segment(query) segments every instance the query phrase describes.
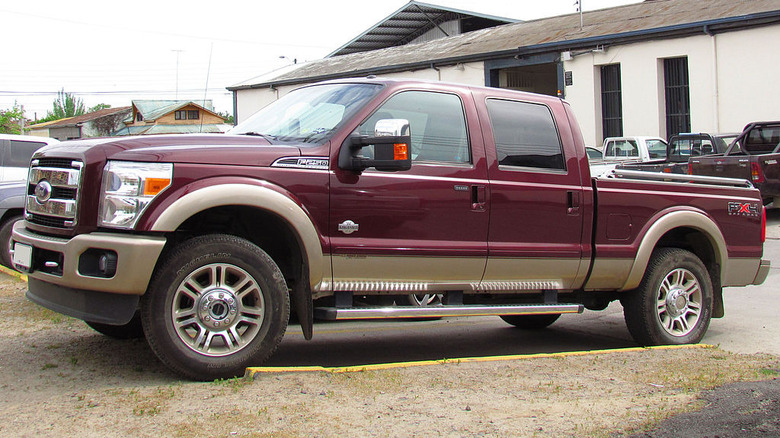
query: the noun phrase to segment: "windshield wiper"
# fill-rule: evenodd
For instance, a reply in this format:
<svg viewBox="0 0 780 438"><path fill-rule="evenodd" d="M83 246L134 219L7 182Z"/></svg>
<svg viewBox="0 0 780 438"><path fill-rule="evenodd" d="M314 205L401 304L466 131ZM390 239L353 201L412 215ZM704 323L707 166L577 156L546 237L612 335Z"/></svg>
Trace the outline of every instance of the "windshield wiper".
<svg viewBox="0 0 780 438"><path fill-rule="evenodd" d="M261 137L266 140L270 142L275 141L278 137L253 131L249 131L251 132L246 132L240 135L256 136Z"/></svg>

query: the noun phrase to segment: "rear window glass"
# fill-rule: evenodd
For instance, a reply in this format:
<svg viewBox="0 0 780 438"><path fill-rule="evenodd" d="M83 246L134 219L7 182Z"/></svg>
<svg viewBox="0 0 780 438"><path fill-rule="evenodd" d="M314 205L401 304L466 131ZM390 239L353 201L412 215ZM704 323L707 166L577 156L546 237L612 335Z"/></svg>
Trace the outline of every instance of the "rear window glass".
<svg viewBox="0 0 780 438"><path fill-rule="evenodd" d="M489 99L487 103L499 164L505 166L561 170L565 170L565 164L558 132L551 111L547 106L539 104L498 99Z"/></svg>

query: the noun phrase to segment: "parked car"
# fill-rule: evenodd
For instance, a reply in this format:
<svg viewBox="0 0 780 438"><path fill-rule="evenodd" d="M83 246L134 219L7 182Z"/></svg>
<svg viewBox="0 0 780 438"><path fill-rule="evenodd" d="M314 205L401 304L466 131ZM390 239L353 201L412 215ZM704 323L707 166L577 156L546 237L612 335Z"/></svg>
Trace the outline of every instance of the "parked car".
<svg viewBox="0 0 780 438"><path fill-rule="evenodd" d="M28 274L28 299L51 309L86 321L97 330L112 335L142 328L150 347L165 365L189 378L210 380L243 374L247 366L258 365L275 353L294 311L306 339L313 337L314 319L406 318L495 315L519 329L539 329L554 323L561 315L606 309L610 301L621 300L628 331L640 345L699 343L713 318L724 316L723 287L763 283L769 273L769 262L762 259L765 218L759 192L744 180L672 175L619 171L611 178L591 178L583 138L570 104L559 98L496 88L369 77L325 82L301 87L270 104L227 134L133 137L69 142L37 151L31 164L25 221L15 224L13 264ZM357 305L357 297L442 293L442 305L377 307Z"/></svg>
<svg viewBox="0 0 780 438"><path fill-rule="evenodd" d="M756 122L748 124L742 132L722 154L703 157L695 157L690 160L688 168L689 173L693 175L707 175L746 179L750 181L760 190L764 205L774 203L776 207L780 206L776 201L780 200L780 135L780 120L770 122Z"/></svg>
<svg viewBox="0 0 780 438"><path fill-rule="evenodd" d="M681 174L688 174L688 160L693 157L722 153L728 148L727 140L735 138L737 134L682 133L681 133L671 137L668 143L666 156L662 159L643 162L630 162L620 163L617 167L622 169Z"/></svg>
<svg viewBox="0 0 780 438"><path fill-rule="evenodd" d="M667 143L662 139L658 137L638 136L627 136L625 137L609 137L604 139L602 150L601 159L594 160L590 161L591 176L602 176L607 174L614 169L621 163L637 163L666 158L667 148Z"/></svg>
<svg viewBox="0 0 780 438"><path fill-rule="evenodd" d="M0 265L13 269L10 252L11 248L10 244L12 233L12 229L15 223L23 219L24 206L27 187L27 180L20 181L0 182Z"/></svg>
<svg viewBox="0 0 780 438"><path fill-rule="evenodd" d="M59 141L54 138L23 135L5 134L0 134L0 181L12 181L21 180L26 178L30 163L30 159L35 151L46 145L58 143Z"/></svg>

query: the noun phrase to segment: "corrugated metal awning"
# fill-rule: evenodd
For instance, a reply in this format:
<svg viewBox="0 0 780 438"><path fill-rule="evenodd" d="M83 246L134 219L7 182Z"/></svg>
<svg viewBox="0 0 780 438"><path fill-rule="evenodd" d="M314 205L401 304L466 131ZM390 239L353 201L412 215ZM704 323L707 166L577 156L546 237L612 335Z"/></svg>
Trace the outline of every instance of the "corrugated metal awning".
<svg viewBox="0 0 780 438"><path fill-rule="evenodd" d="M463 33L499 25L518 22L519 20L493 16L433 5L410 0L409 3L363 33L327 56L331 57L374 50L404 45L433 29L438 28L442 30L443 36L451 36L439 26L443 23L455 20L460 20Z"/></svg>

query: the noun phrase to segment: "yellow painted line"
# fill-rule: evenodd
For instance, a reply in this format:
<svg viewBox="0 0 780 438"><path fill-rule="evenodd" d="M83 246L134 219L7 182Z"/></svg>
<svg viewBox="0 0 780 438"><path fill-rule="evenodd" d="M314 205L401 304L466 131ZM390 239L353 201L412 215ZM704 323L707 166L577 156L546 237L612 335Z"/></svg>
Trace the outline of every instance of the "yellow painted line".
<svg viewBox="0 0 780 438"><path fill-rule="evenodd" d="M584 356L617 353L636 352L652 350L667 350L691 348L715 348L715 346L707 344L689 344L685 345L655 346L651 347L636 347L619 349L579 351L556 353L545 353L480 357L470 357L464 358L392 363L339 367L306 366L294 367L250 367L246 369L245 377L252 378L257 374L270 373L315 372L340 373L349 373L426 366L451 364L507 361L546 358L561 358L573 356Z"/></svg>
<svg viewBox="0 0 780 438"><path fill-rule="evenodd" d="M8 275L13 276L20 279L25 282L27 281L27 277L26 275L14 270L5 267L0 265L0 272L4 273Z"/></svg>

